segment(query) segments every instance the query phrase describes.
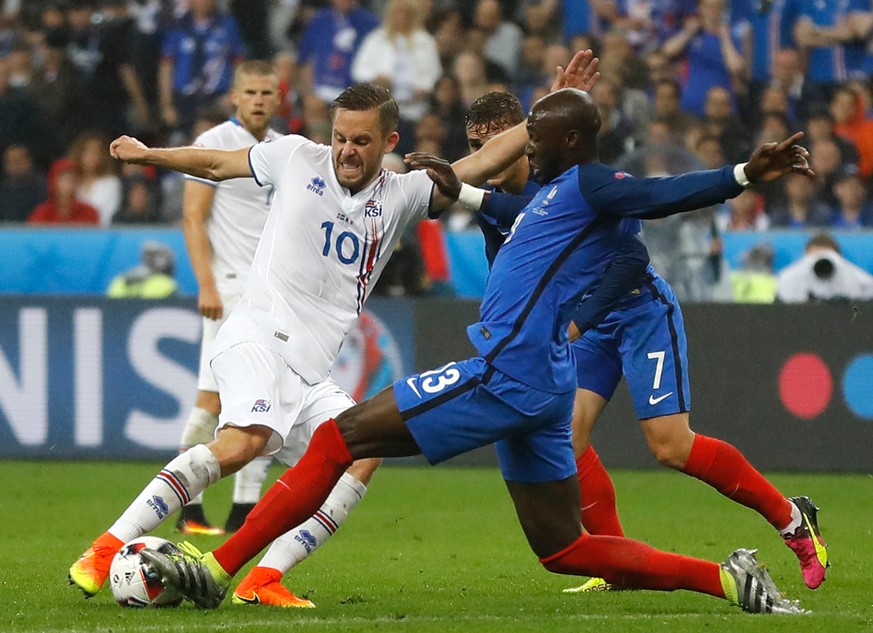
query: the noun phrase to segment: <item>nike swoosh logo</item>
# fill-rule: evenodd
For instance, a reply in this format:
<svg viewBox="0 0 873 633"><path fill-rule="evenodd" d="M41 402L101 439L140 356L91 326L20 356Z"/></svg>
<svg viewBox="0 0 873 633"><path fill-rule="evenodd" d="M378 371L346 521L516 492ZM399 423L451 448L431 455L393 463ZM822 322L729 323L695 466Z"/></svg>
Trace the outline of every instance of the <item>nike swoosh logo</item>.
<svg viewBox="0 0 873 633"><path fill-rule="evenodd" d="M260 600L256 593L254 593L252 598L247 598L235 593L234 597L238 599L241 603L249 605L260 605Z"/></svg>
<svg viewBox="0 0 873 633"><path fill-rule="evenodd" d="M674 393L672 391L659 397L655 398L652 394L649 399L649 404L653 406L656 405Z"/></svg>

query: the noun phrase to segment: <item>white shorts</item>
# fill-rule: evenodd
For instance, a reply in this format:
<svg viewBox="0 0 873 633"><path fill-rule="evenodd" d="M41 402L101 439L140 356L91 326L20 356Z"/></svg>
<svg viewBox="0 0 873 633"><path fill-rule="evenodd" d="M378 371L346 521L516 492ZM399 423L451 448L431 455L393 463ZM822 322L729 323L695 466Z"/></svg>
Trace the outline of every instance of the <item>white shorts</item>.
<svg viewBox="0 0 873 633"><path fill-rule="evenodd" d="M214 352L214 342L218 331L239 301L240 292L222 293L220 295L223 306L223 315L221 319L214 320L203 317L203 319L199 367L198 374L198 391L210 392L214 393L218 392L218 387L210 367L210 363Z"/></svg>
<svg viewBox="0 0 873 633"><path fill-rule="evenodd" d="M315 430L319 425L355 404L352 398L329 378L313 385L308 384L286 364L280 354L264 343L256 340L243 340L219 352L212 361L212 369L216 378L222 405L219 421L219 429L226 425L242 427L257 425L269 427L273 432L264 450L264 455L273 455L282 463L290 466L296 463L305 451Z"/></svg>

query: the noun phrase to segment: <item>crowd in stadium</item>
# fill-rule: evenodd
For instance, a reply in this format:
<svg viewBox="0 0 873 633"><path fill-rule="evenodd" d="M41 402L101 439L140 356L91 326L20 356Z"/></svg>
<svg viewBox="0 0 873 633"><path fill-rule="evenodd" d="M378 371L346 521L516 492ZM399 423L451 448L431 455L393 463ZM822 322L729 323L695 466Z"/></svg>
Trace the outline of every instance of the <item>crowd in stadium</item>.
<svg viewBox="0 0 873 633"><path fill-rule="evenodd" d="M401 107L399 155L416 149L455 159L467 152L463 113L472 100L490 90L513 91L527 108L547 91L556 66L588 46L599 56L602 77L591 93L604 122L599 138L600 158L638 176L663 175L746 160L752 148L803 129L817 178L791 177L775 186L749 191L723 205L677 221L653 224L646 237L655 258L660 240L696 255L700 263L719 254L721 232L781 228L861 229L873 225L869 180L873 170L873 4L868 0L838 3L807 0L476 0L61 0L5 0L0 28L0 148L3 172L0 188L0 222L112 225L175 224L181 217L181 176L114 162L106 151L110 139L126 132L151 144L182 145L232 113L228 98L234 64L246 58L272 59L281 81L282 107L273 127L329 143L328 103L350 82L369 81L388 85ZM459 210L444 217L446 230L466 229L472 216Z"/></svg>

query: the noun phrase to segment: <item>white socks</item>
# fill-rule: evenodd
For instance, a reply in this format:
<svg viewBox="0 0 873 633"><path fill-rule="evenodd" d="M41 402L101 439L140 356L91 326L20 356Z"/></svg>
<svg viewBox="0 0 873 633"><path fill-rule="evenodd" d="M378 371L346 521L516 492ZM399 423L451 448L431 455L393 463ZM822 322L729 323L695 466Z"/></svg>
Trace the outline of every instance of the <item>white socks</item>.
<svg viewBox="0 0 873 633"><path fill-rule="evenodd" d="M193 447L175 458L162 469L109 529L110 533L124 542L128 541L152 530L168 516L176 512L207 487L220 479L220 464L214 454L205 446L201 444Z"/></svg>
<svg viewBox="0 0 873 633"><path fill-rule="evenodd" d="M214 438L216 428L218 424L218 417L207 410L199 407L194 407L189 415L182 435L180 453L185 451L194 446L211 442ZM202 492L193 497L189 503L202 505L203 501Z"/></svg>
<svg viewBox="0 0 873 633"><path fill-rule="evenodd" d="M218 424L218 417L203 408L194 407L191 411L182 434L181 443L181 450L183 451L198 444L205 444L211 442L214 438L216 428Z"/></svg>
<svg viewBox="0 0 873 633"><path fill-rule="evenodd" d="M315 514L300 525L286 533L274 541L258 565L278 570L283 574L307 557L339 529L351 511L360 501L368 489L363 483L348 473L344 473L325 502Z"/></svg>
<svg viewBox="0 0 873 633"><path fill-rule="evenodd" d="M257 457L241 469L235 475L233 498L233 503L238 504L255 504L261 499L261 490L273 458L268 456L266 457Z"/></svg>

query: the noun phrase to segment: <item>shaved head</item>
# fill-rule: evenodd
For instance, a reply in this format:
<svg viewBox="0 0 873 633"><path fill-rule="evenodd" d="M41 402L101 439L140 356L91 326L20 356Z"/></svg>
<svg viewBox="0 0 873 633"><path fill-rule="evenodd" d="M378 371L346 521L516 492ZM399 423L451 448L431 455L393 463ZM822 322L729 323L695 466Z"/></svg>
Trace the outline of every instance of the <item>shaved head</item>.
<svg viewBox="0 0 873 633"><path fill-rule="evenodd" d="M534 175L540 182L548 182L574 165L597 160L597 137L601 124L599 112L588 93L572 88L566 88L547 95L535 103L531 111L527 126L530 139L525 150L534 169Z"/></svg>

